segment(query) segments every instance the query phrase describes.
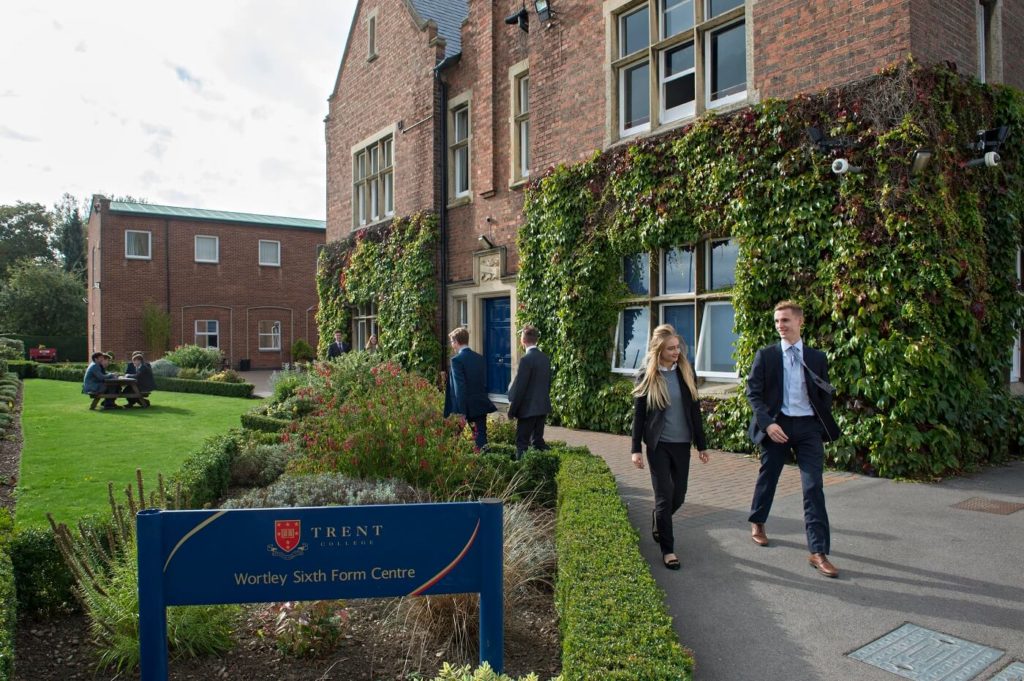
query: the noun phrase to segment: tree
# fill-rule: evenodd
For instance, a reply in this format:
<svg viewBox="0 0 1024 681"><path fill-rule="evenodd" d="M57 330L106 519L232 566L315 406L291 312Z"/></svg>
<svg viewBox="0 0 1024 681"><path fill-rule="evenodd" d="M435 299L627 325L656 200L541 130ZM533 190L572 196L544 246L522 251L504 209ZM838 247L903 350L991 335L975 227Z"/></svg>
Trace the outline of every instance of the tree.
<svg viewBox="0 0 1024 681"><path fill-rule="evenodd" d="M0 205L0 283L8 277L8 270L18 261L27 259L50 263L55 262L55 257L49 246L53 231L51 214L40 204L19 202L14 205Z"/></svg>
<svg viewBox="0 0 1024 681"><path fill-rule="evenodd" d="M72 273L66 272L56 263L22 260L9 268L7 279L0 288L0 328L13 333L33 335L80 335L86 332L87 307L85 286Z"/></svg>
<svg viewBox="0 0 1024 681"><path fill-rule="evenodd" d="M71 194L65 193L60 200L54 207L55 225L56 223L55 247L61 258L63 269L76 275L85 284L87 260L87 239L78 202Z"/></svg>
<svg viewBox="0 0 1024 681"><path fill-rule="evenodd" d="M142 319L142 331L146 349L153 353L162 353L168 349L170 341L171 317L169 313L161 309L148 300L144 305Z"/></svg>

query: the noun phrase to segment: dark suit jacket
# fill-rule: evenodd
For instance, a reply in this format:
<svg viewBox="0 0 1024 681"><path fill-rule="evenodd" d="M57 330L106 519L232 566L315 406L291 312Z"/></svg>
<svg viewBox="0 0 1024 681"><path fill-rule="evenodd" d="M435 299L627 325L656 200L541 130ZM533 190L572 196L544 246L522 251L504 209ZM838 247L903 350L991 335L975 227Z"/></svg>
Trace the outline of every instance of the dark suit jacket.
<svg viewBox="0 0 1024 681"><path fill-rule="evenodd" d="M89 364L84 379L83 384L82 393L87 394L96 394L105 392L105 380L109 378L116 378L115 374L104 371L102 366L94 362Z"/></svg>
<svg viewBox="0 0 1024 681"><path fill-rule="evenodd" d="M758 350L748 377L746 395L753 409L748 435L755 444L759 444L765 437L767 428L781 414L784 387L783 356L780 342ZM824 441L829 442L835 441L841 436L841 432L831 413L832 395L816 383L806 369L803 369L809 400L822 428ZM828 362L824 353L808 346L805 341L803 345L803 363L822 379L828 382Z"/></svg>
<svg viewBox="0 0 1024 681"><path fill-rule="evenodd" d="M515 418L527 418L549 414L551 412L550 389L551 372L549 358L534 345L526 351L520 362L517 373L508 393L509 403L508 416Z"/></svg>
<svg viewBox="0 0 1024 681"><path fill-rule="evenodd" d="M450 359L450 371L446 391L444 417L453 413L465 415L468 420L496 411L496 406L489 400L486 388L486 363L483 357L465 346L461 351Z"/></svg>
<svg viewBox="0 0 1024 681"><path fill-rule="evenodd" d="M634 414L632 428L632 452L641 452L641 441L646 444L649 455L655 451L664 428L665 410L648 408L646 396L634 397ZM707 449L699 402L693 400L682 374L682 369L677 364L676 377L680 384L683 401L682 408L690 429L692 441L699 451ZM642 370L637 378L637 383L643 380Z"/></svg>
<svg viewBox="0 0 1024 681"><path fill-rule="evenodd" d="M350 351L350 345L346 342L342 341L340 344L333 341L329 344L327 355L328 359L332 359Z"/></svg>
<svg viewBox="0 0 1024 681"><path fill-rule="evenodd" d="M125 372L126 376L135 376L138 389L142 393L152 393L156 388L155 381L151 366L148 362L143 362L137 371L133 362L129 362Z"/></svg>

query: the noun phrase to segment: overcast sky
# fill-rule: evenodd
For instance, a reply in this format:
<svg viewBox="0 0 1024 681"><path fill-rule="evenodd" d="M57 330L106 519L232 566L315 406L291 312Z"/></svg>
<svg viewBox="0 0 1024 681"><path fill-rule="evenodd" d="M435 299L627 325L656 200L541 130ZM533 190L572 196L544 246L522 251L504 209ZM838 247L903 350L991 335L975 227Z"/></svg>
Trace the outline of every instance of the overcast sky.
<svg viewBox="0 0 1024 681"><path fill-rule="evenodd" d="M136 0L48 0L41 2L0 2L0 205L22 200L52 206L65 191L83 199L97 193L143 197L151 203L323 219L325 215L325 157L323 121L357 0L213 0L158 3Z"/></svg>

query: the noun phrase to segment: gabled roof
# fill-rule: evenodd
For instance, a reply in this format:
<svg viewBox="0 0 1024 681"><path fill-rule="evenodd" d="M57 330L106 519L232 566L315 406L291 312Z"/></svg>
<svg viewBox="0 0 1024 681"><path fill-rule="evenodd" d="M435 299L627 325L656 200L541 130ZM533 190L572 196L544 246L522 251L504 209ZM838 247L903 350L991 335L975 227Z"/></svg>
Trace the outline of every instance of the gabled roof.
<svg viewBox="0 0 1024 681"><path fill-rule="evenodd" d="M265 227L311 229L325 231L326 222L322 220L274 216L194 208L188 208L116 201L111 201L109 207L110 212L125 213L139 215L169 217L193 220L215 221L239 223Z"/></svg>
<svg viewBox="0 0 1024 681"><path fill-rule="evenodd" d="M461 26L468 16L468 5L467 0L409 0L422 19L434 21L438 28L438 34L446 40L445 56L450 56L461 52Z"/></svg>

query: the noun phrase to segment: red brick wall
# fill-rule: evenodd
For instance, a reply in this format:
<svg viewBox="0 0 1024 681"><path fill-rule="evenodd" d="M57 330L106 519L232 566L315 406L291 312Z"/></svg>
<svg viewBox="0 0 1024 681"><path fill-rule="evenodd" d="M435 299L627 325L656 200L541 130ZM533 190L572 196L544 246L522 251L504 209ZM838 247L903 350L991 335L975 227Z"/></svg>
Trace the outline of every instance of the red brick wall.
<svg viewBox="0 0 1024 681"><path fill-rule="evenodd" d="M910 47L910 17L908 0L762 0L753 5L754 86L762 98L788 98L800 93L817 91L830 86L870 76L882 67L905 57Z"/></svg>
<svg viewBox="0 0 1024 681"><path fill-rule="evenodd" d="M324 125L327 154L327 239L333 241L349 234L352 229L352 146L383 129L401 121L406 131L395 133L394 154L395 215L407 215L432 206L435 182L433 114L435 90L432 68L443 55L442 47L429 45L437 31L431 27L419 28L402 0L368 0L361 3L353 22L345 55L329 104L329 113ZM376 59L368 61L367 17L376 10Z"/></svg>
<svg viewBox="0 0 1024 681"><path fill-rule="evenodd" d="M201 318L219 320L219 345L237 368L240 359L250 358L252 368L276 368L289 361L292 341L301 337L315 347L317 336L314 317L317 301L315 283L317 246L324 243L324 231L306 229L261 227L222 222L205 222L126 215L104 211L90 221L90 251L98 235L102 251L101 288L90 290L89 321L99 320L103 332L94 348L114 352L119 360L132 351L144 348L141 321L144 303L149 302L171 312L171 346L195 342L194 321ZM128 228L152 232L152 260L125 259L125 232ZM257 323L261 320L281 321L281 351L259 351ZM219 236L219 264L197 263L194 257L194 237L198 235ZM258 244L261 239L281 242L281 267L258 265Z"/></svg>
<svg viewBox="0 0 1024 681"><path fill-rule="evenodd" d="M1002 8L1003 78L1003 82L1020 89L1024 89L1024 42L1020 39L1024 34L1024 0L1001 0Z"/></svg>
<svg viewBox="0 0 1024 681"><path fill-rule="evenodd" d="M915 58L924 63L949 61L955 63L959 72L967 76L977 76L978 69L975 0L966 0L959 2L950 2L946 0L911 0L911 48Z"/></svg>

